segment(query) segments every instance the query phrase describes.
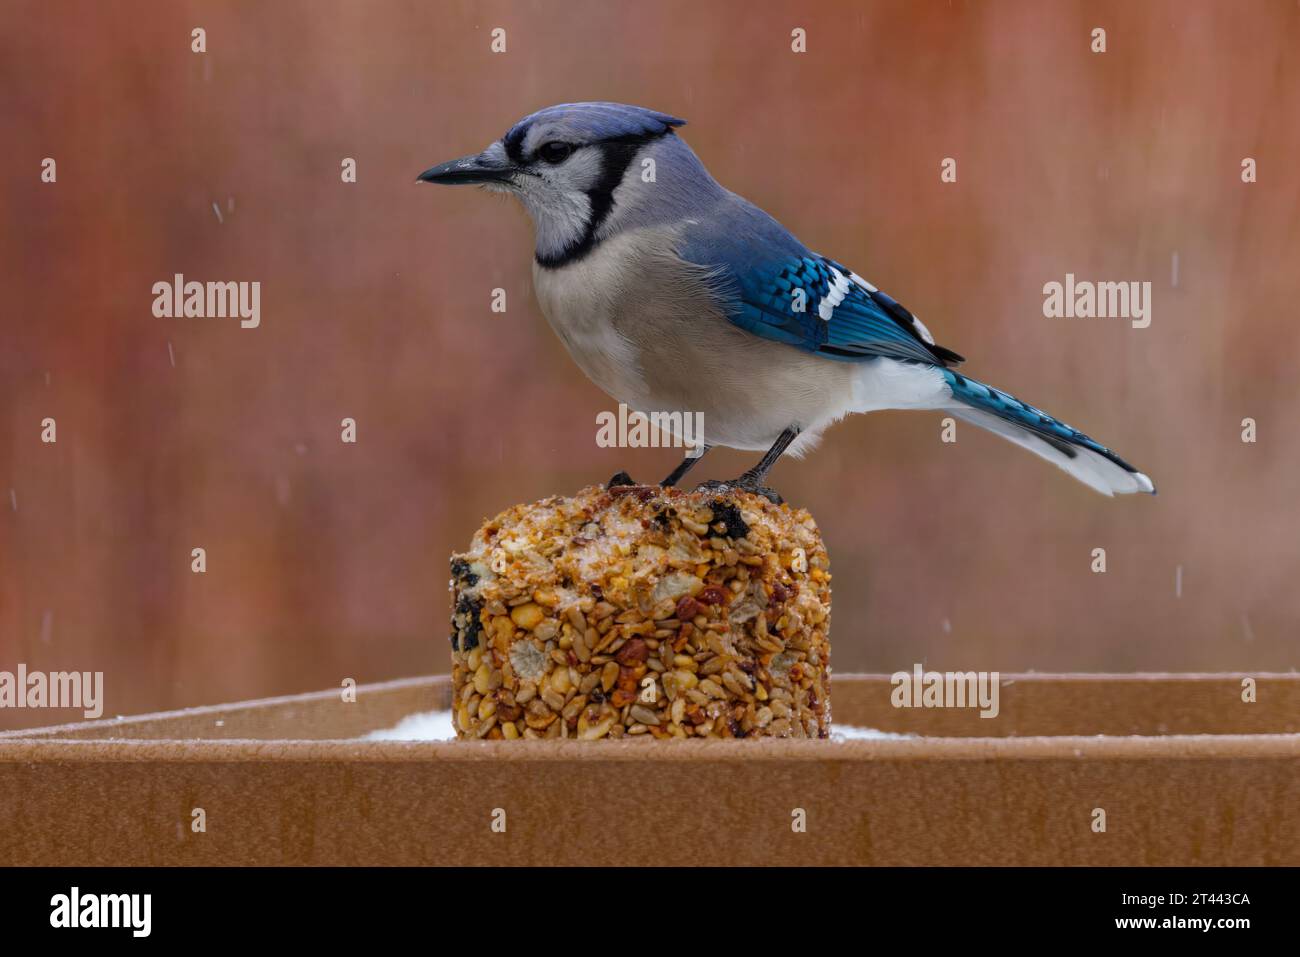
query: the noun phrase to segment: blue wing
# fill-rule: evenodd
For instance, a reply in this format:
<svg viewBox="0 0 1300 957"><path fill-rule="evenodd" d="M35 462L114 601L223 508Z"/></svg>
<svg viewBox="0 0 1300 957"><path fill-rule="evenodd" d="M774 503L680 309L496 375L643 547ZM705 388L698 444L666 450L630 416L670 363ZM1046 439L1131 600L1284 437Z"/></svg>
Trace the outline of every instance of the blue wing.
<svg viewBox="0 0 1300 957"><path fill-rule="evenodd" d="M810 251L768 215L738 197L727 203L724 215L711 218L707 226L689 223L679 252L685 260L707 268L715 275L729 321L754 334L846 362L883 356L935 365L952 365L963 357L934 343L927 330L907 309L838 263Z"/></svg>

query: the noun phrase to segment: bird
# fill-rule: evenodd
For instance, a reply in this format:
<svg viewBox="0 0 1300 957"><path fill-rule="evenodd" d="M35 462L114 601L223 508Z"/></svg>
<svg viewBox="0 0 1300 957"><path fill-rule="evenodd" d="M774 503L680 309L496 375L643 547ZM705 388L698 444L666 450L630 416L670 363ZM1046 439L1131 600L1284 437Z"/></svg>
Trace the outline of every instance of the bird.
<svg viewBox="0 0 1300 957"><path fill-rule="evenodd" d="M964 357L937 343L928 328L906 307L853 270L811 250L764 210L720 185L677 131L686 121L651 109L609 101L553 105L524 117L483 151L434 166L417 176L417 182L477 186L516 197L532 218L535 235L533 286L541 311L577 365L606 394L642 414L679 411L701 415L704 439L660 485L675 486L713 446L764 453L757 463L734 480L702 483L702 487L742 490L782 501L764 482L782 454L800 457L815 446L824 430L847 415L891 409L939 410L990 431L1033 452L1105 496L1156 491L1151 479L1099 442L1011 394L956 371ZM611 483L632 481L622 472Z"/></svg>

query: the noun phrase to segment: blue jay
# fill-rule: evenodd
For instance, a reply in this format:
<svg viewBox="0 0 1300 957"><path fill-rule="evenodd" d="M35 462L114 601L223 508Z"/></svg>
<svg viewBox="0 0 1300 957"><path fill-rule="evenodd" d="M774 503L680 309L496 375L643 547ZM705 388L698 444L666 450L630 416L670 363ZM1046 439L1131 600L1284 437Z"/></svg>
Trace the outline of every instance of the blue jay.
<svg viewBox="0 0 1300 957"><path fill-rule="evenodd" d="M675 130L685 121L648 108L595 101L553 106L527 116L481 153L434 166L417 178L429 183L474 184L518 197L535 224L534 286L541 309L577 364L594 383L629 408L643 412L702 412L705 451L715 445L765 452L758 464L734 481L706 485L741 488L779 500L762 482L785 451L797 456L812 447L822 431L848 413L892 409L936 409L983 427L1037 454L1104 495L1156 491L1149 478L1095 440L1011 395L954 370L963 357L937 343L925 325L900 303L842 264L811 251L770 215L718 184ZM702 453L696 450L662 484L678 483Z"/></svg>

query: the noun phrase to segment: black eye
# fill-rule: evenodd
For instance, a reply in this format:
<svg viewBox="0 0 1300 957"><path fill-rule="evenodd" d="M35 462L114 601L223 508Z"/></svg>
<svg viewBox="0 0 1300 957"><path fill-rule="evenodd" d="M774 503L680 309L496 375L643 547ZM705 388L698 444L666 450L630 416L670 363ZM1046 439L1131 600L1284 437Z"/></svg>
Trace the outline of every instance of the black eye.
<svg viewBox="0 0 1300 957"><path fill-rule="evenodd" d="M544 143L537 151L537 155L545 162L552 165L561 163L575 150L572 144L556 141Z"/></svg>

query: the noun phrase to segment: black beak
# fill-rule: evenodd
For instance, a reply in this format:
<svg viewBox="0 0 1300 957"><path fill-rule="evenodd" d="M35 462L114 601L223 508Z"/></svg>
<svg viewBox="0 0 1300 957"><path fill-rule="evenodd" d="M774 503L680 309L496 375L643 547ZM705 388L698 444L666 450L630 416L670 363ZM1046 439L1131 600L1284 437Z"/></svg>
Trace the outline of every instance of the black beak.
<svg viewBox="0 0 1300 957"><path fill-rule="evenodd" d="M417 181L442 184L458 185L508 181L515 171L513 166L501 164L493 160L487 159L483 153L461 158L430 168L419 175Z"/></svg>

